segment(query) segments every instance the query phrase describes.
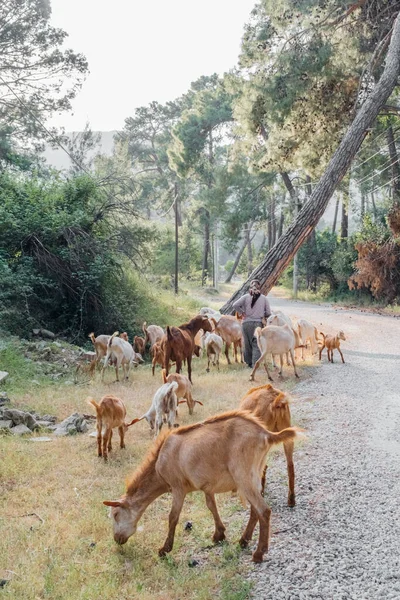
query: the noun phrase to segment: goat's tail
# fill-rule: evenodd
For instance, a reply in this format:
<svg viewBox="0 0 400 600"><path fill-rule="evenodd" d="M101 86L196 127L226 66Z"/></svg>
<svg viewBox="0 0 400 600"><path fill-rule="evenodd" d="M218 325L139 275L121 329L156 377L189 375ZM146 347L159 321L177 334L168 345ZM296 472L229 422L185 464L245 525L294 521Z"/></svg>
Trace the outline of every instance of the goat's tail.
<svg viewBox="0 0 400 600"><path fill-rule="evenodd" d="M304 435L303 430L297 427L289 427L277 433L269 431L265 432L267 433L268 443L271 445L282 443L292 440L297 437L302 438L300 437L306 438L305 433Z"/></svg>
<svg viewBox="0 0 400 600"><path fill-rule="evenodd" d="M108 345L109 349L112 346L113 340L115 337L119 335L119 331L117 331L113 333L109 340L107 345Z"/></svg>
<svg viewBox="0 0 400 600"><path fill-rule="evenodd" d="M258 339L257 340L259 339L261 335L262 329L261 327L257 327L254 332L254 336Z"/></svg>
<svg viewBox="0 0 400 600"><path fill-rule="evenodd" d="M136 423L144 419L146 415L144 415L140 418L136 418L131 421L131 422L126 424L127 426L128 427L135 424Z"/></svg>
<svg viewBox="0 0 400 600"><path fill-rule="evenodd" d="M94 398L90 397L88 397L87 400L88 404L90 404L95 408L97 415L100 411L100 405L96 402Z"/></svg>
<svg viewBox="0 0 400 600"><path fill-rule="evenodd" d="M91 340L93 345L95 345L95 337L94 332L90 333L88 336Z"/></svg>
<svg viewBox="0 0 400 600"><path fill-rule="evenodd" d="M173 337L171 331L170 326L167 326L166 329L167 336L168 340L171 340Z"/></svg>
<svg viewBox="0 0 400 600"><path fill-rule="evenodd" d="M322 331L318 333L320 333L320 334L323 338L324 343L325 343L326 337L326 336Z"/></svg>
<svg viewBox="0 0 400 600"><path fill-rule="evenodd" d="M166 382L167 384L167 379L166 370L164 367L162 370L162 375L164 385Z"/></svg>

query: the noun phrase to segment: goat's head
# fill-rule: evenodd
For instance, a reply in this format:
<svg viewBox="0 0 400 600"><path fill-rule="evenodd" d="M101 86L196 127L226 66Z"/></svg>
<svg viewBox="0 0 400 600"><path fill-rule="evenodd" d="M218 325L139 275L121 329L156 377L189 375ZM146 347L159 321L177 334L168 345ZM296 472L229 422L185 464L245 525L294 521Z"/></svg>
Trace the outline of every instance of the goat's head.
<svg viewBox="0 0 400 600"><path fill-rule="evenodd" d="M209 319L206 317L202 317L201 329L203 329L204 333L208 332L212 332L213 329Z"/></svg>
<svg viewBox="0 0 400 600"><path fill-rule="evenodd" d="M103 504L110 507L110 515L113 521L113 535L115 542L122 545L126 543L129 538L136 532L137 525L140 515L134 508L130 506L126 498L124 497L116 501L104 501Z"/></svg>
<svg viewBox="0 0 400 600"><path fill-rule="evenodd" d="M340 340L346 341L346 338L344 332L341 330L340 330L337 335L338 339L342 339Z"/></svg>

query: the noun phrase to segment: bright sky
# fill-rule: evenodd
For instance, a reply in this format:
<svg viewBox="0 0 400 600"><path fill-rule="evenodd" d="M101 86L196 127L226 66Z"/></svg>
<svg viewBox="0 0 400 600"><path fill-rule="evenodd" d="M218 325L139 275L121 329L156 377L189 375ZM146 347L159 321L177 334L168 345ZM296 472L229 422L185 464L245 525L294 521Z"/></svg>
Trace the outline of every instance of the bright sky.
<svg viewBox="0 0 400 600"><path fill-rule="evenodd" d="M54 117L51 124L65 127L67 131L81 130L88 120L93 130L112 130L122 128L126 117L131 116L136 107L145 105L154 100L164 103L181 95L189 88L191 82L203 75L209 75L215 72L221 74L236 65L243 29L256 0L137 0L51 0L53 25L63 28L69 35L67 46L75 51L83 53L89 61L90 73L73 104L73 114L62 114Z"/></svg>

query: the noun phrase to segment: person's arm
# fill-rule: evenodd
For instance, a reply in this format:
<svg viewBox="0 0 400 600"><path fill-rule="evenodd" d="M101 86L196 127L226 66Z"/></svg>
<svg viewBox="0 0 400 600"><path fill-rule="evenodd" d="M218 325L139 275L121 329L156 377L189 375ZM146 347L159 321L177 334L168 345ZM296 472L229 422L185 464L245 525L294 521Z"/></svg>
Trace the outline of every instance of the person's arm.
<svg viewBox="0 0 400 600"><path fill-rule="evenodd" d="M240 298L234 303L233 304L233 309L238 312L243 314L244 312L245 296L243 296Z"/></svg>
<svg viewBox="0 0 400 600"><path fill-rule="evenodd" d="M266 296L265 297L265 318L268 318L271 314L272 311L271 310L269 302Z"/></svg>

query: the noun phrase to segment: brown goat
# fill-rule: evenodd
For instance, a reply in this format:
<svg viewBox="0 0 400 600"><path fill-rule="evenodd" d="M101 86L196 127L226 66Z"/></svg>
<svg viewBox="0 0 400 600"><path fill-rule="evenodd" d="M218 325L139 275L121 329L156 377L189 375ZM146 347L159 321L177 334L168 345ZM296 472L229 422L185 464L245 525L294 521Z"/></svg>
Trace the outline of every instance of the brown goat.
<svg viewBox="0 0 400 600"><path fill-rule="evenodd" d="M233 344L234 355L236 364L238 362L237 351L239 349L242 364L244 362L243 358L242 339L242 330L241 319L233 316L223 315L218 321L213 317L209 317L213 325L213 331L221 337L225 344L225 354L228 364L232 364L229 357L229 350L232 344Z"/></svg>
<svg viewBox="0 0 400 600"><path fill-rule="evenodd" d="M178 387L175 393L178 399L178 400L183 398L186 402L188 406L190 416L194 411L195 403L203 404L199 401L195 401L192 396L192 385L188 378L181 374L176 373L172 373L167 376L165 368L162 371L163 383L178 382ZM183 403L182 399L179 403Z"/></svg>
<svg viewBox="0 0 400 600"><path fill-rule="evenodd" d="M126 409L122 400L112 395L105 395L98 404L93 398L88 398L88 402L95 408L97 417L97 431L98 457L104 457L104 460L107 461L108 453L112 448L112 429L118 427L120 438L120 447L125 448L124 436L127 429L132 423L125 423ZM106 427L102 433L103 426Z"/></svg>
<svg viewBox="0 0 400 600"><path fill-rule="evenodd" d="M274 432L278 432L291 426L291 415L288 401L283 392L275 388L270 384L250 389L242 399L239 406L240 410L249 410L258 418L259 418L267 429ZM289 483L288 502L288 506L295 506L295 475L293 459L293 451L294 445L292 439L283 443L287 463L288 479ZM265 484L265 477L267 466L265 468L262 479L262 489L264 492Z"/></svg>
<svg viewBox="0 0 400 600"><path fill-rule="evenodd" d="M145 343L145 339L139 336L134 336L134 344L133 344L135 352L136 352L140 353L143 357L145 353L145 349L146 345Z"/></svg>
<svg viewBox="0 0 400 600"><path fill-rule="evenodd" d="M225 540L225 528L220 518L215 501L215 494L237 490L250 504L252 509L249 522L240 540L240 545L245 548L251 539L256 523L260 522L260 531L257 549L253 554L253 562L261 562L269 544L271 510L266 504L260 492L260 474L271 445L292 440L298 434L296 428L290 428L278 433L269 432L258 418L247 411L232 411L212 417L200 423L176 429L159 438L128 484L126 493L119 501L105 501L104 505L111 506L114 540L122 545L135 533L138 521L148 506L159 496L168 492L172 492L172 505L169 517L169 532L164 544L159 551L159 555L163 556L172 550L175 532L186 494L199 490L204 491L207 506L213 515L215 524L214 542Z"/></svg>
<svg viewBox="0 0 400 600"><path fill-rule="evenodd" d="M164 352L161 347L161 342L155 342L150 351L152 355L152 373L154 377L155 372L155 368L157 364L163 367L164 363Z"/></svg>
<svg viewBox="0 0 400 600"><path fill-rule="evenodd" d="M169 365L170 361L176 361L176 372L180 373L183 362L186 358L188 370L188 376L191 383L191 364L192 358L195 348L195 344L194 340L197 333L201 328L204 332L213 330L207 317L199 315L188 322L178 327L171 327L167 326L167 333L161 341L161 348L164 353L164 362L163 367L165 368L167 377L169 372Z"/></svg>
<svg viewBox="0 0 400 600"><path fill-rule="evenodd" d="M325 347L327 348L328 361L333 362L333 350L336 349L339 351L342 361L342 363L345 363L343 355L340 349L340 340L346 341L345 335L343 331L339 331L335 336L326 335L321 332L321 335L324 337L322 346L319 352L319 360L321 360L322 352Z"/></svg>

